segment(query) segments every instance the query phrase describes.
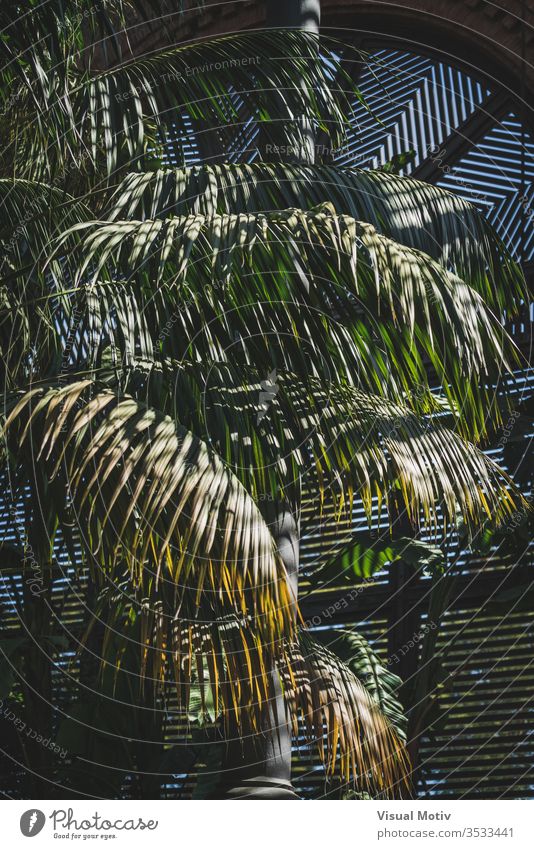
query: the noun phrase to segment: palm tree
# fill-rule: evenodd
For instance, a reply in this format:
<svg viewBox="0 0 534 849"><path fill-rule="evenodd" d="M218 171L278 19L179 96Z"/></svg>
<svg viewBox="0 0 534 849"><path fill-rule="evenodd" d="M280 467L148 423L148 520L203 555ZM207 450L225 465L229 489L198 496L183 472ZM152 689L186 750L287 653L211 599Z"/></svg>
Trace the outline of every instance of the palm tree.
<svg viewBox="0 0 534 849"><path fill-rule="evenodd" d="M139 643L141 677L155 693L173 676L182 708L219 718L226 744L219 795L296 799L290 783L291 736L301 728L332 776L336 772L362 794L402 796L410 780L397 678L383 668L365 641L352 631L331 651L302 626L298 603L298 536L303 493L314 493L318 511L330 504L334 522L347 525L356 498L370 515L376 500L392 519L402 509L413 526L434 530L462 519L474 534L482 522L504 523L521 500L510 479L475 446L501 418L491 388L501 369L513 367L517 354L499 319L513 313L523 298L522 276L477 210L450 193L382 171L367 172L311 161L279 161L281 130L288 151L309 149L310 131L322 133L331 148L340 146L355 92L341 62L342 45L317 40L316 32L269 30L176 47L141 59L121 56L122 0L33 3L24 16L12 2L3 5L2 134L2 378L4 389L4 467L24 564L33 570L33 586L24 599L39 623L52 572L54 547L60 537L100 590L95 615L107 618L101 651L106 662L119 664L116 636ZM245 115L262 155L251 164L185 164L192 126L228 145ZM310 577L317 582L334 569L361 575L365 562L393 559L398 541L380 545L363 537ZM104 51L90 48L102 38L119 61L98 70ZM170 137L184 164L164 165ZM161 4L131 2L142 13Z"/></svg>

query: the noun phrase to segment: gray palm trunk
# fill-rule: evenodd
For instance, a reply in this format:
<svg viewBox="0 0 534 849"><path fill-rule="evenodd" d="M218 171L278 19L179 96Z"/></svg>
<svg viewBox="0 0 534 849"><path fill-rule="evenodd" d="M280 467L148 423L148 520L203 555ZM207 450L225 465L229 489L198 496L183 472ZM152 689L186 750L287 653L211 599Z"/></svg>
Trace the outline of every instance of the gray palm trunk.
<svg viewBox="0 0 534 849"><path fill-rule="evenodd" d="M228 799L298 799L291 782L291 731L286 713L277 668L272 668L271 673L273 688L273 703L262 734L242 739L237 727L231 730L225 749L218 796ZM293 597L297 599L298 587L299 540L299 505L273 504L264 512L285 566ZM267 28L286 28L306 30L318 34L320 22L320 0L266 0L267 12ZM280 153L274 155L280 159L313 163L315 158L315 142L312 125L306 123L301 126L302 145L296 150L287 148L284 126L279 129Z"/></svg>
<svg viewBox="0 0 534 849"><path fill-rule="evenodd" d="M223 758L221 781L217 796L229 799L298 799L291 785L291 731L289 727L277 669L273 668L271 672L273 695L272 705L262 734L242 738L237 726L231 727ZM298 583L299 531L298 520L289 506L272 505L271 511L265 511L280 554L286 568L293 596L297 597Z"/></svg>

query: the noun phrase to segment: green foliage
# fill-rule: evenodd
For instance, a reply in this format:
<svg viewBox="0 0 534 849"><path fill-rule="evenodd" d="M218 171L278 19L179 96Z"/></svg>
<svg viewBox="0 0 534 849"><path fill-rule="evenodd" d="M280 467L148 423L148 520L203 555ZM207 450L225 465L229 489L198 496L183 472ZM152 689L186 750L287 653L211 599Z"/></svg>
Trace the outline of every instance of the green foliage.
<svg viewBox="0 0 534 849"><path fill-rule="evenodd" d="M352 583L355 579L368 578L389 564L401 560L406 563L416 565L426 572L441 572L444 567L444 554L440 548L413 538L403 537L394 539L384 534L379 538L375 535L359 533L356 538L328 561L315 569L310 577L314 584L343 582Z"/></svg>

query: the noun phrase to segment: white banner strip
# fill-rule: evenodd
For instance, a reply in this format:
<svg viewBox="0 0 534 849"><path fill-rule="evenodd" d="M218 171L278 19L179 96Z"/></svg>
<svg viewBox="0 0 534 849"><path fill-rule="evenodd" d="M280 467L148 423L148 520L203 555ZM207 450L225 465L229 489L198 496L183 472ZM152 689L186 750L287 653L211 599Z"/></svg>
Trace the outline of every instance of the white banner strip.
<svg viewBox="0 0 534 849"><path fill-rule="evenodd" d="M278 846L301 846L307 844L317 849L335 849L339 846L360 849L399 847L430 849L445 847L470 847L478 849L534 849L534 803L530 801L373 802L367 801L319 801L296 805L285 802L161 801L143 800L117 801L25 801L5 800L2 807L2 846L10 847L28 846L28 840L35 837L35 847L59 846L68 841L86 845L138 846L171 849L188 846L234 849L244 845L259 849L271 849Z"/></svg>

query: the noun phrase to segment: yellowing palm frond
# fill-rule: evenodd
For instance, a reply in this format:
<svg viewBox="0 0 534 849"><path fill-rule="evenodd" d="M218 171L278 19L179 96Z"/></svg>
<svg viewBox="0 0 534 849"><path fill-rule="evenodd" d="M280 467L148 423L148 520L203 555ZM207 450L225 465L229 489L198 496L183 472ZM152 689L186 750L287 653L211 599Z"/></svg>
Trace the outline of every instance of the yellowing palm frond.
<svg viewBox="0 0 534 849"><path fill-rule="evenodd" d="M267 647L293 631L294 607L282 562L276 552L271 534L252 498L219 458L200 440L170 418L127 396L120 396L88 379L69 384L31 389L14 402L6 423L8 445L16 449L16 465L22 465L30 476L33 463L38 462L50 479L58 479L63 487L64 502L83 529L83 543L93 562L112 572L124 563L135 587L146 586L146 572L156 588L159 582L171 585L176 612L186 598L188 610L199 610L208 618L229 612L252 618Z"/></svg>
<svg viewBox="0 0 534 849"><path fill-rule="evenodd" d="M394 727L358 678L344 662L326 647L317 642L306 631L300 634L300 647L293 647L288 653L287 665L281 669L285 698L292 716L294 734L298 733L297 717L302 716L307 737L316 749L330 777L337 772L343 781L353 784L358 790L380 797L398 797L409 790L409 760L403 743Z"/></svg>

